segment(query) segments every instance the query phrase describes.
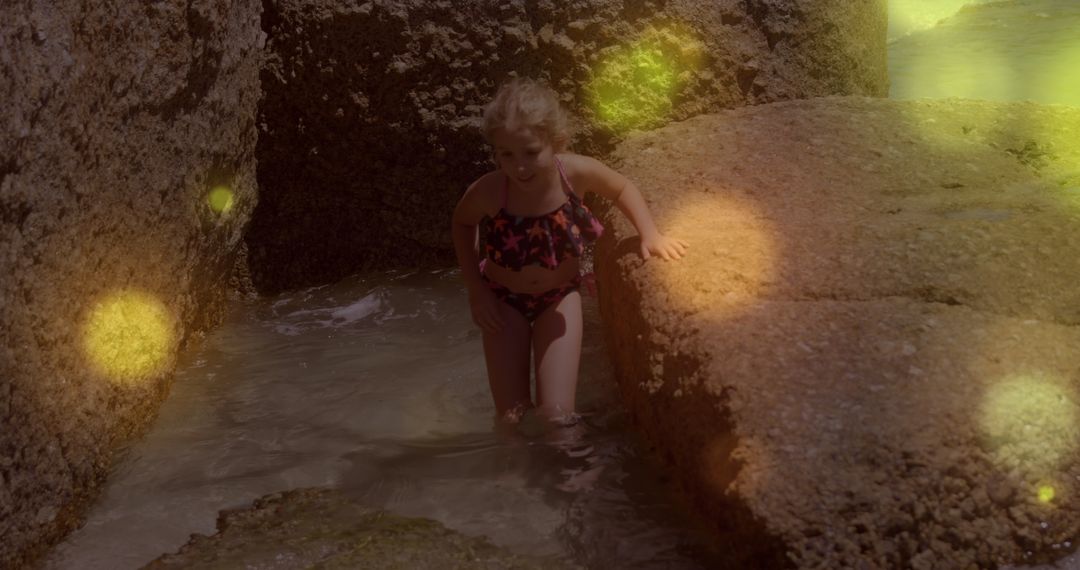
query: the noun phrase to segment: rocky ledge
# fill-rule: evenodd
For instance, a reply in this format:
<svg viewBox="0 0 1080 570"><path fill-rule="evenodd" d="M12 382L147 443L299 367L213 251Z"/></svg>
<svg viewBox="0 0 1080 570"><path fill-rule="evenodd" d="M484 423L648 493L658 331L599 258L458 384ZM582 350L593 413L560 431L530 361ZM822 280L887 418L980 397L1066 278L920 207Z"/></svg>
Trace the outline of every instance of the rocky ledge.
<svg viewBox="0 0 1080 570"><path fill-rule="evenodd" d="M217 522L217 533L210 537L197 534L175 554L164 555L144 567L148 569L184 568L359 568L392 570L505 569L535 570L573 568L555 562L531 560L499 549L481 538L470 538L448 529L432 520L403 517L362 505L333 490L313 488L276 493L257 499L250 508L221 512Z"/></svg>
<svg viewBox="0 0 1080 570"><path fill-rule="evenodd" d="M951 100L903 102L863 98L824 98L759 106L697 117L627 139L616 152L614 164L641 187L662 230L691 242L690 254L681 262L641 261L633 228L612 209L605 213L610 230L596 248L601 307L622 393L642 431L677 473L688 498L751 567L850 568L985 568L1052 561L1074 551L1080 531L1080 290L1075 285L1080 269L1080 114L1076 108Z"/></svg>

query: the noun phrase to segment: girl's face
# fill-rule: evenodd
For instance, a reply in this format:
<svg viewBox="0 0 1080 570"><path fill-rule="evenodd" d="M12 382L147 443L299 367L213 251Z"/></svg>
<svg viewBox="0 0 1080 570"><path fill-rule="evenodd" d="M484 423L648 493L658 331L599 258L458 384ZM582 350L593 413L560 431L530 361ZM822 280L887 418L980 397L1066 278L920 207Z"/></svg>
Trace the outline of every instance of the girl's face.
<svg viewBox="0 0 1080 570"><path fill-rule="evenodd" d="M524 188L543 188L551 181L556 167L554 161L555 150L550 141L529 128L513 130L499 129L492 134L495 151L495 156L499 169L518 185Z"/></svg>

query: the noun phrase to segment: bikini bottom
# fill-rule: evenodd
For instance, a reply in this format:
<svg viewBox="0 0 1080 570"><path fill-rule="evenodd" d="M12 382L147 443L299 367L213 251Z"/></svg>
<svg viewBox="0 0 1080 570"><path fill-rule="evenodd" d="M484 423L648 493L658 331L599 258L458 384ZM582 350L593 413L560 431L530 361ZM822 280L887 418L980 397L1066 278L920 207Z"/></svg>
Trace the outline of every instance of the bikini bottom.
<svg viewBox="0 0 1080 570"><path fill-rule="evenodd" d="M516 310L524 316L531 325L547 308L557 303L570 293L577 290L583 281L579 273L565 285L536 294L521 293L515 292L495 282L481 272L481 277L498 299Z"/></svg>

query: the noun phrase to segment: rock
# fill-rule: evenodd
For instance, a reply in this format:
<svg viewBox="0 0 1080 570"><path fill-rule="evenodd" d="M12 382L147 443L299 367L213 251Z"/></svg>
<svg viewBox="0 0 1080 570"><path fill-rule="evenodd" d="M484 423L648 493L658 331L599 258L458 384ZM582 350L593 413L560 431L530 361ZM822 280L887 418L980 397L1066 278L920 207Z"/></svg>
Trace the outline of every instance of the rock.
<svg viewBox="0 0 1080 570"><path fill-rule="evenodd" d="M223 511L218 518L217 533L209 537L196 535L176 553L164 555L146 565L146 569L313 567L417 570L488 569L551 570L574 567L548 561L542 562L513 554L492 545L484 539L464 536L428 519L408 518L364 506L331 489L299 489L268 495L256 500L250 508Z"/></svg>
<svg viewBox="0 0 1080 570"><path fill-rule="evenodd" d="M1080 490L1080 389L1075 372L1080 366L1080 259L1073 244L1080 240L1080 205L1063 193L1080 171L1080 111L1066 107L950 100L909 102L831 97L708 114L630 137L614 153L614 164L644 191L661 232L690 241L689 255L679 262L640 261L633 227L610 205L598 204L609 230L597 245L596 267L606 338L625 400L642 432L669 462L696 505L726 539L746 546L749 567L768 567L775 553L752 546L769 541L800 567L993 567L1002 562L1062 556L1051 547L1079 534L1080 513L1061 506ZM1025 162L1007 150L1034 146L1048 150L1046 163ZM915 525L901 523L896 511L913 514ZM955 215L991 210L1008 216ZM1047 530L1022 528L1046 520Z"/></svg>
<svg viewBox="0 0 1080 570"><path fill-rule="evenodd" d="M0 296L0 475L12 491L0 493L0 568L31 567L46 549L74 527L105 477L115 449L137 437L151 420L168 390L175 351L222 318L228 279L245 226L255 205L255 108L259 99L260 29L258 0L103 4L60 0L48 3L0 2L0 101ZM89 315L122 291L154 299L159 309L132 320L144 324L155 313L166 338L159 349L157 367L121 377L103 369L86 347ZM101 348L121 369L146 356L140 348L110 352L112 345ZM216 213L207 201L218 184L230 187L232 208ZM118 337L131 332L114 322Z"/></svg>

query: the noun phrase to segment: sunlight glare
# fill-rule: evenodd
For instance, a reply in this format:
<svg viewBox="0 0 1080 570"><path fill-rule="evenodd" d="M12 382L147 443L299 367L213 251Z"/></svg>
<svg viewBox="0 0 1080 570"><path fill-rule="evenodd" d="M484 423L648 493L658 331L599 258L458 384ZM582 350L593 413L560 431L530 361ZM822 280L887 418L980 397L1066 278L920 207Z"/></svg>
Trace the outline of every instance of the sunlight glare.
<svg viewBox="0 0 1080 570"><path fill-rule="evenodd" d="M1003 462L1016 465L1029 473L1054 468L1076 450L1078 441L1077 399L1068 386L1046 375L1034 373L1007 378L992 387L981 407L981 428L996 456Z"/></svg>
<svg viewBox="0 0 1080 570"><path fill-rule="evenodd" d="M686 193L684 201L665 223L672 235L686 239L698 253L722 259L717 271L693 271L688 264L663 264L662 277L667 284L667 292L675 306L690 313L702 311L740 312L757 300L766 284L773 280L778 253L773 227L752 200L741 198L731 189L715 183L709 183L711 187L698 194ZM701 229L723 227L724 231L710 231Z"/></svg>
<svg viewBox="0 0 1080 570"><path fill-rule="evenodd" d="M207 199L211 209L220 216L230 211L233 206L234 200L233 191L224 185L220 185L213 188L209 193Z"/></svg>
<svg viewBox="0 0 1080 570"><path fill-rule="evenodd" d="M1054 498L1055 492L1053 487L1049 485L1041 485L1038 490L1038 498L1039 502L1045 504L1051 502Z"/></svg>

